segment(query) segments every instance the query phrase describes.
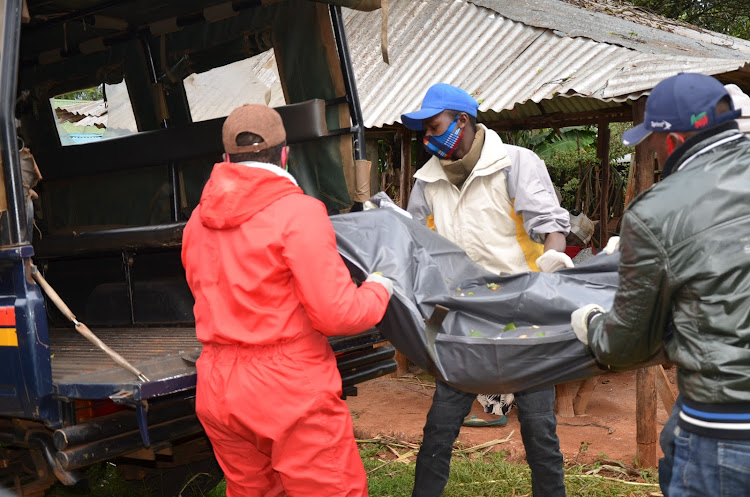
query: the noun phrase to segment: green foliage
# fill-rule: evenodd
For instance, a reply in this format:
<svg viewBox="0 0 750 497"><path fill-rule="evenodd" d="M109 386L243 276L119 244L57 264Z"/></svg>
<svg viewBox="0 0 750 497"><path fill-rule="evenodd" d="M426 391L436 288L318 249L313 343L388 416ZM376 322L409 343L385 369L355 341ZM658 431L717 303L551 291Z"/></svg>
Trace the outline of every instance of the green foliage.
<svg viewBox="0 0 750 497"><path fill-rule="evenodd" d="M104 98L104 85L99 85L99 86L91 88L81 90L57 96L56 98L68 100L72 100L91 101L100 100Z"/></svg>
<svg viewBox="0 0 750 497"><path fill-rule="evenodd" d="M598 219L600 168L599 160L597 156L597 126L577 126L557 129L548 129L515 131L505 135L508 142L533 150L545 161L551 178L561 195L561 205L568 210L577 210L583 212L593 219ZM619 217L624 207L624 196L627 180L629 164L622 162L624 157L633 150L623 146L621 138L623 132L631 126L629 124L615 123L610 125L610 175L609 210L612 216Z"/></svg>
<svg viewBox="0 0 750 497"><path fill-rule="evenodd" d="M378 148L378 163L377 165L379 174L383 174L388 168L389 163L391 163L391 170L393 167L392 163L393 151L393 145L391 141L381 140L377 140Z"/></svg>
<svg viewBox="0 0 750 497"><path fill-rule="evenodd" d="M532 146L533 150L544 160L550 159L562 154L576 153L580 149L584 149L595 143L596 139L596 131L582 126L577 127L560 128L560 135L551 129L545 129L534 136Z"/></svg>
<svg viewBox="0 0 750 497"><path fill-rule="evenodd" d="M688 0L629 0L629 3L663 16L697 26L706 29L732 36L750 40L750 15L747 0L706 0L702 1Z"/></svg>
<svg viewBox="0 0 750 497"><path fill-rule="evenodd" d="M226 495L226 482L227 481L223 480L218 485L207 494L207 497L225 497Z"/></svg>

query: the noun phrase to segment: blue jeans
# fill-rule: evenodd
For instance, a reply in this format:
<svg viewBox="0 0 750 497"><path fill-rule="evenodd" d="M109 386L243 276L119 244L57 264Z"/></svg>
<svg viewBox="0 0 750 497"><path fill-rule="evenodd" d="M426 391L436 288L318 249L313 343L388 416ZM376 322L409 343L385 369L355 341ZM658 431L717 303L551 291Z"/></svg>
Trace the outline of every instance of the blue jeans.
<svg viewBox="0 0 750 497"><path fill-rule="evenodd" d="M674 461L675 430L677 427L682 400L682 396L678 395L675 402L669 417L660 434L660 444L664 457L659 460L658 470L659 478L659 483L664 497L669 497L669 485L671 480Z"/></svg>
<svg viewBox="0 0 750 497"><path fill-rule="evenodd" d="M459 390L437 379L436 389L424 429L423 441L417 457L414 487L412 497L439 497L443 491L449 476L453 444L457 437L465 417L469 414L476 395ZM516 393L515 397L527 461L530 467L533 495L537 497L565 497L563 458L556 433L556 418L554 412L555 387L546 387L539 389Z"/></svg>
<svg viewBox="0 0 750 497"><path fill-rule="evenodd" d="M677 427L674 437L674 456L671 478L666 495L673 497L732 497L747 496L750 491L750 440L723 440L693 434Z"/></svg>

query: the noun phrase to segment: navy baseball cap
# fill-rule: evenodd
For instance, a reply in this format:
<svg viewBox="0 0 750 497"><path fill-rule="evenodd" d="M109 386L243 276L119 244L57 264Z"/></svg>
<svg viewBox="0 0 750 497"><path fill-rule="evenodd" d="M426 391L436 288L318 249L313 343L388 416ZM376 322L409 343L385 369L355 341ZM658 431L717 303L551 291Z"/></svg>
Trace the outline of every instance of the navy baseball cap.
<svg viewBox="0 0 750 497"><path fill-rule="evenodd" d="M422 120L432 117L446 110L451 110L464 112L476 118L479 104L473 97L465 91L461 89L445 83L437 83L430 87L427 91L423 100L421 109L410 113L402 114L401 119L403 124L412 130L418 131L423 129Z"/></svg>
<svg viewBox="0 0 750 497"><path fill-rule="evenodd" d="M646 102L644 122L626 131L623 135L623 144L627 146L637 145L653 132L678 132L695 131L710 128L727 121L739 118L742 111L736 110L730 100L731 111L716 115L716 106L721 99L729 96L727 89L716 79L707 75L695 73L680 73L658 83L652 90Z"/></svg>

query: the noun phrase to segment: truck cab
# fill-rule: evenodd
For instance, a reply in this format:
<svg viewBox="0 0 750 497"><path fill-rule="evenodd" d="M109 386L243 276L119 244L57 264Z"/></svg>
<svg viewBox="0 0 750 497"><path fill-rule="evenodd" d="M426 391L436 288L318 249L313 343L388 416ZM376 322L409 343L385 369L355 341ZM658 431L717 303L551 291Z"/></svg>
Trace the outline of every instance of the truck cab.
<svg viewBox="0 0 750 497"><path fill-rule="evenodd" d="M182 229L198 201L213 164L222 160L221 125L231 110L244 103L262 103L276 108L284 120L290 147L289 169L305 192L322 200L332 215L356 208L368 176L363 123L345 35L342 7L373 10L380 0L241 0L237 1L161 0L6 0L0 3L0 131L1 186L0 199L0 484L22 496L39 495L58 480L69 486L83 481L82 470L101 461L114 461L127 477L138 479L157 474L163 495L176 495L183 487L184 468L216 475L211 449L194 412L195 363L202 347L195 337L193 302L180 260ZM332 338L346 395L356 394L356 384L395 371L394 350L375 329L356 336Z"/></svg>

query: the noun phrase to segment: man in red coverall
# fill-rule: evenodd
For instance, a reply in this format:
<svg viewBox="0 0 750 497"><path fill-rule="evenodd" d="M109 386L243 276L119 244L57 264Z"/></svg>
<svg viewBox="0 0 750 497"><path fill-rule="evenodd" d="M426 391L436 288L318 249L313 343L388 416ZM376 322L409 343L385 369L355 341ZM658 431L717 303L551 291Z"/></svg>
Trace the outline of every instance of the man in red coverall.
<svg viewBox="0 0 750 497"><path fill-rule="evenodd" d="M195 298L196 333L204 348L198 362L196 411L227 479L227 497L326 496L367 496L366 476L353 435L351 416L343 399L341 379L327 336L355 334L370 328L381 320L393 290L392 281L374 273L360 286L355 285L337 251L334 231L322 202L304 194L292 176L285 171L281 158L286 136L279 113L265 106L247 105L234 110L222 125L226 161L215 165L199 202L184 230L182 256L188 283Z"/></svg>

